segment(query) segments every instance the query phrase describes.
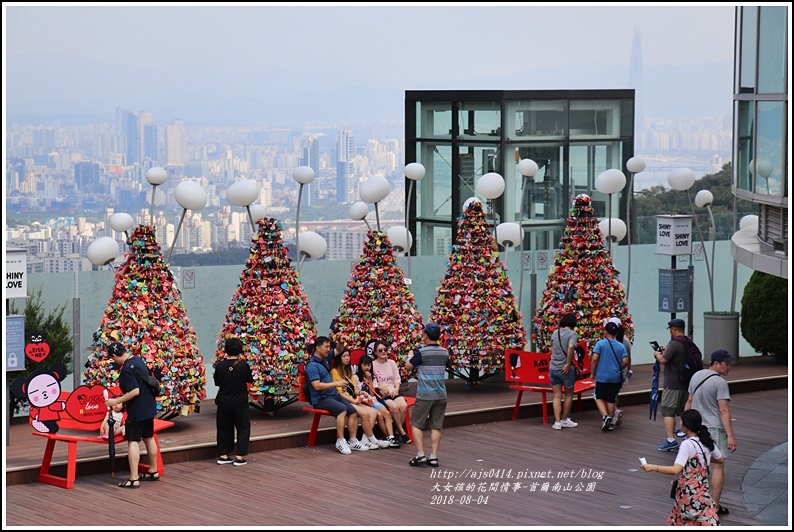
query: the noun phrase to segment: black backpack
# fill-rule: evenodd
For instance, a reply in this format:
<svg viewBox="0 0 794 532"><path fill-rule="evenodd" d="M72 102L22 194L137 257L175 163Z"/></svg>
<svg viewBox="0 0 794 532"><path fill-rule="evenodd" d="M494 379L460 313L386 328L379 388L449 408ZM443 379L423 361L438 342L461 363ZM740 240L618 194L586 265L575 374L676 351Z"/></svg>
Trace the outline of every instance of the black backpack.
<svg viewBox="0 0 794 532"><path fill-rule="evenodd" d="M677 366L679 383L688 386L693 375L698 371L703 370L702 357L702 353L695 343L687 337L677 337L672 339L685 345L684 358L684 363L682 367Z"/></svg>

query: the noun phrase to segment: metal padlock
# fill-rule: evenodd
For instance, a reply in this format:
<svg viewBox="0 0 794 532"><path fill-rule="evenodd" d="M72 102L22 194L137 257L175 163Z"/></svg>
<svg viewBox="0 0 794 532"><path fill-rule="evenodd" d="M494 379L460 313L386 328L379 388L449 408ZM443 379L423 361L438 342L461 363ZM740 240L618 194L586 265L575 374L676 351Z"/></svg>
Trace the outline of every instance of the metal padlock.
<svg viewBox="0 0 794 532"><path fill-rule="evenodd" d="M10 368L16 368L18 364L18 361L16 353L10 353L8 356L7 362L7 366Z"/></svg>

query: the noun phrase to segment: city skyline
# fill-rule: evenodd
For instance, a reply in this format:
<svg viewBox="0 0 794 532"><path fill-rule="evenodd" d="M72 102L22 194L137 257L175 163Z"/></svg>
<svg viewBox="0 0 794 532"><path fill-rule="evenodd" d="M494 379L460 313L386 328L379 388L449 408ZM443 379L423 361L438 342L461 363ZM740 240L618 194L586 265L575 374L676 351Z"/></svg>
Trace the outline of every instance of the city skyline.
<svg viewBox="0 0 794 532"><path fill-rule="evenodd" d="M733 5L654 5L586 6L575 4L486 6L481 4L418 6L375 4L359 6L251 5L135 6L123 5L43 6L7 2L4 7L5 120L31 124L54 116L63 123L72 120L86 122L110 119L115 108L152 111L160 125L180 118L188 125L228 125L295 126L312 122L343 124L362 121L403 120L404 90L467 89L622 88L629 87L629 66L635 30L641 35L646 97L645 115L649 118L730 114L734 9ZM497 31L501 21L526 20L513 31Z"/></svg>

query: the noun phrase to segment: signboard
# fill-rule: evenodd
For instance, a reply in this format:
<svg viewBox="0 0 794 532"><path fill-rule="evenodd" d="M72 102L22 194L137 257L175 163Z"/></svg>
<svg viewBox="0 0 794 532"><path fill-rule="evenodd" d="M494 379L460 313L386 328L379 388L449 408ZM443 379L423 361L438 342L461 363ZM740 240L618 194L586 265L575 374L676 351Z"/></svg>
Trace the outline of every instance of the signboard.
<svg viewBox="0 0 794 532"><path fill-rule="evenodd" d="M6 317L5 326L6 348L6 365L5 367L6 371L25 370L25 329L24 316L20 315L10 315Z"/></svg>
<svg viewBox="0 0 794 532"><path fill-rule="evenodd" d="M522 256L522 271L526 271L531 270L532 260L532 251L523 251Z"/></svg>
<svg viewBox="0 0 794 532"><path fill-rule="evenodd" d="M184 270L182 273L182 287L185 289L195 289L195 270Z"/></svg>
<svg viewBox="0 0 794 532"><path fill-rule="evenodd" d="M705 251L702 243L697 243L694 245L693 252L693 260L698 261L703 261L704 259L704 251Z"/></svg>
<svg viewBox="0 0 794 532"><path fill-rule="evenodd" d="M688 304L689 292L689 269L659 269L659 292L658 311L668 313L689 312Z"/></svg>
<svg viewBox="0 0 794 532"><path fill-rule="evenodd" d="M537 252L537 266L539 270L544 270L548 268L548 252Z"/></svg>
<svg viewBox="0 0 794 532"><path fill-rule="evenodd" d="M667 255L687 255L691 253L692 243L692 217L685 215L658 215L656 232L657 236L657 240L656 253Z"/></svg>
<svg viewBox="0 0 794 532"><path fill-rule="evenodd" d="M22 298L27 297L27 270L26 259L27 253L25 249L6 249L6 258L5 279L6 299L13 298Z"/></svg>

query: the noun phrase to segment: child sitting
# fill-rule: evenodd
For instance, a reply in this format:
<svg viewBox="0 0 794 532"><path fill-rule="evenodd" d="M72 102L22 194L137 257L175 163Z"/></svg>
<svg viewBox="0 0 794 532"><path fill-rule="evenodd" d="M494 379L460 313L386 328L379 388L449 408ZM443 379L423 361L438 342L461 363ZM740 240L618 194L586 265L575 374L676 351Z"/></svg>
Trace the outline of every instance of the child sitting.
<svg viewBox="0 0 794 532"><path fill-rule="evenodd" d="M100 428L100 437L108 439L109 423L111 418L113 421L113 428L114 436L123 435L125 434L124 420L124 408L123 403L119 403L108 409L102 422Z"/></svg>

